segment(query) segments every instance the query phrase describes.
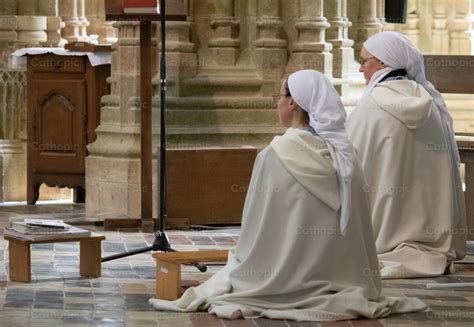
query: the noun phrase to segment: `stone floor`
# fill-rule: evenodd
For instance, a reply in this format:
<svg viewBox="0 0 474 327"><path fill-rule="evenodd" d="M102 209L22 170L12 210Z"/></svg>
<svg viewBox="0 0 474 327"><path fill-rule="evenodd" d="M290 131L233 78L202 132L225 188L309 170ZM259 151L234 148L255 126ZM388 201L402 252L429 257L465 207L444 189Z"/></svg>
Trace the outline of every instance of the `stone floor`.
<svg viewBox="0 0 474 327"><path fill-rule="evenodd" d="M469 256L461 263L456 264L454 274L431 279L393 280L384 282L384 293L388 295L402 294L419 297L431 307L432 311L424 313L396 315L378 321L364 320L318 323L300 323L288 321L274 321L266 319L225 321L205 313L182 314L153 311L148 302L155 292L155 267L150 252L104 263L101 278L89 279L78 277L78 243L37 244L32 247L32 283L10 282L8 276L8 243L2 239L0 243L1 262L0 285L0 326L200 326L342 326L474 326L474 287L442 289L438 287L427 289L427 283L474 282L474 242L469 244ZM69 222L77 224L85 220L84 205L60 204L41 204L36 206L16 205L0 205L0 231L12 219L21 219L25 217L62 218ZM168 234L174 247L178 250L217 249L229 248L235 245L240 231L236 227L216 230L169 231ZM103 256L150 245L154 236L134 230L123 230L119 232L103 232L107 239L103 244ZM183 280L186 285L195 285L209 278L220 266L210 266L207 273L200 273L193 267L183 266ZM84 227L102 233L101 228L88 224Z"/></svg>

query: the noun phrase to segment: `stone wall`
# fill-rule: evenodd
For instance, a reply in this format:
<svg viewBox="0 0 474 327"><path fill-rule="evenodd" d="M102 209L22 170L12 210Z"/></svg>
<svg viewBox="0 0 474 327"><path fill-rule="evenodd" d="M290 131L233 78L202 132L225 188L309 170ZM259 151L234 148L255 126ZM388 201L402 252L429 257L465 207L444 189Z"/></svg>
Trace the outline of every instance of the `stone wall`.
<svg viewBox="0 0 474 327"><path fill-rule="evenodd" d="M185 0L188 18L185 22L167 22L168 95L167 99L168 147L228 146L250 144L261 148L269 142L274 135L283 131L279 125L272 94L278 91L281 82L288 73L303 68L317 69L331 78L350 112L365 85L356 60L362 44L368 37L382 30L397 30L407 35L426 53L473 54L472 25L472 0L409 0L409 13L406 25L392 24L384 19L384 0L297 0L293 1L273 0ZM91 34L98 34L101 43L115 43L110 81L111 93L102 99L102 122L97 131L97 141L88 146L89 156L86 161L87 213L91 215L124 215L135 217L139 216L139 51L138 47L139 25L133 22L104 22L104 0L6 0L6 4L0 8L0 70L6 70L5 63L9 53L16 48L33 45L56 46L73 40L88 40ZM447 95L448 104L455 118L457 131L464 131L474 127L470 96ZM158 146L159 128L159 65L158 56L159 30L155 24L154 35L154 91L153 112L154 144ZM23 142L21 128L17 123L13 136L0 136L8 141ZM24 103L18 103L14 116L24 124ZM2 117L2 126L9 123Z"/></svg>

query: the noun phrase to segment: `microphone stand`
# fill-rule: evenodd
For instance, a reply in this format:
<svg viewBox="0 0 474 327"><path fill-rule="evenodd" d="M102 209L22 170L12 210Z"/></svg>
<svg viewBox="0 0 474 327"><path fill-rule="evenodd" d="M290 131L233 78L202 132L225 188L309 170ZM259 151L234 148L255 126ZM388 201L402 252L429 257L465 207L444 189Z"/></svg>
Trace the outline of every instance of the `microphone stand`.
<svg viewBox="0 0 474 327"><path fill-rule="evenodd" d="M100 261L104 262L125 257L150 251L178 252L172 248L168 237L165 232L165 221L167 217L166 204L166 132L165 111L166 89L167 82L166 77L166 30L165 26L166 22L166 11L165 0L160 0L161 45L160 74L160 161L160 230L155 233L155 238L151 246L140 248L126 252L105 257ZM199 271L204 272L208 269L206 266L198 263L194 263L190 265L194 265Z"/></svg>

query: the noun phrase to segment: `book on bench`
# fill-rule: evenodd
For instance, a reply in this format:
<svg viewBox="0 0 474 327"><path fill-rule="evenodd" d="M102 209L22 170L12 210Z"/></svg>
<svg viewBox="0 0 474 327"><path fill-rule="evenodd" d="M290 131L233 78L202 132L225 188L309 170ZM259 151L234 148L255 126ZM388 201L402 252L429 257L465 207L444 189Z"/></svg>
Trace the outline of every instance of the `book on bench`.
<svg viewBox="0 0 474 327"><path fill-rule="evenodd" d="M65 224L63 220L57 219L25 219L22 221L14 221L10 223L9 227L12 229L22 233L51 233L62 232L68 229L69 225Z"/></svg>
<svg viewBox="0 0 474 327"><path fill-rule="evenodd" d="M92 235L91 231L79 228L69 225L65 224L68 228L59 231L53 232L48 231L44 232L21 232L13 228L8 226L4 228L4 236L9 236L17 238L24 239L32 241L45 241L59 239L69 239L88 237Z"/></svg>

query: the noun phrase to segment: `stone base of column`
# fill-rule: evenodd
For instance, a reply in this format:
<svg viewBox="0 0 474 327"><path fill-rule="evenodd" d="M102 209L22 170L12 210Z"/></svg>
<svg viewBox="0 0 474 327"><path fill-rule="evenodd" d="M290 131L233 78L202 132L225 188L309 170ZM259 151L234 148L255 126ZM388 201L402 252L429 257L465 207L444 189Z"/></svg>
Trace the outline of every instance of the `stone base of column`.
<svg viewBox="0 0 474 327"><path fill-rule="evenodd" d="M335 86L340 95L343 96L348 95L350 86L347 79L350 69L350 65L353 60L354 56L354 50L352 47L342 46L335 46L332 51L333 57L333 76L342 79L342 84Z"/></svg>
<svg viewBox="0 0 474 327"><path fill-rule="evenodd" d="M26 142L19 140L0 140L0 151L3 163L2 176L1 175L3 190L3 201L9 202L26 201L26 184L27 180L26 175L27 170L26 157ZM40 190L40 196L39 200L54 200L71 199L71 190L66 188L50 188L43 184Z"/></svg>
<svg viewBox="0 0 474 327"><path fill-rule="evenodd" d="M318 71L326 75L331 76L332 74L332 63L333 57L332 53L326 52L321 52L317 53L313 52L294 52L291 56L287 68L287 72L291 73L292 72L303 69L313 69Z"/></svg>
<svg viewBox="0 0 474 327"><path fill-rule="evenodd" d="M0 140L0 149L3 159L2 181L3 191L3 201L24 201L26 198L26 142L19 140Z"/></svg>
<svg viewBox="0 0 474 327"><path fill-rule="evenodd" d="M122 218L140 218L140 205L141 201L140 194L140 158L135 158L94 156L86 157L86 216L103 219ZM157 217L156 169L157 165L156 160L153 160L153 216Z"/></svg>
<svg viewBox="0 0 474 327"><path fill-rule="evenodd" d="M288 57L286 48L283 49L279 48L256 48L255 53L255 61L258 68L262 77L266 80L273 78L277 80L281 78L287 63ZM270 85L272 89L269 94L272 94L278 91L278 89L274 90L274 84ZM263 89L265 95L265 86Z"/></svg>
<svg viewBox="0 0 474 327"><path fill-rule="evenodd" d="M238 48L230 47L221 48L217 47L213 47L209 49L212 55L212 56L216 62L217 65L222 66L228 66L232 67L235 66L235 65L240 54L240 50Z"/></svg>
<svg viewBox="0 0 474 327"><path fill-rule="evenodd" d="M471 35L467 32L451 32L450 37L450 54L453 55L469 55L472 47L470 36Z"/></svg>

